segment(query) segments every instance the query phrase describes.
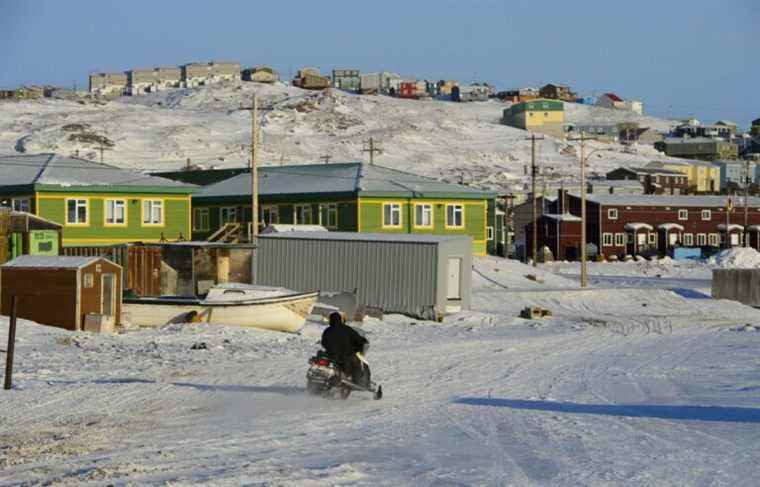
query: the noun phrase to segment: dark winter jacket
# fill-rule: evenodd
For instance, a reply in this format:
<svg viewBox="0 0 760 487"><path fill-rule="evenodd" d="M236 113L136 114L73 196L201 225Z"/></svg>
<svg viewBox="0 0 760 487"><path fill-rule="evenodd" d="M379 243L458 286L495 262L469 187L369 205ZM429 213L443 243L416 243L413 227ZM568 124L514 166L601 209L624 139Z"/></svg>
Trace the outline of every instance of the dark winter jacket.
<svg viewBox="0 0 760 487"><path fill-rule="evenodd" d="M351 327L347 325L339 325L335 324L328 327L323 333L321 341L322 345L327 353L339 361L343 361L347 357L349 357L358 352L362 351L367 340Z"/></svg>

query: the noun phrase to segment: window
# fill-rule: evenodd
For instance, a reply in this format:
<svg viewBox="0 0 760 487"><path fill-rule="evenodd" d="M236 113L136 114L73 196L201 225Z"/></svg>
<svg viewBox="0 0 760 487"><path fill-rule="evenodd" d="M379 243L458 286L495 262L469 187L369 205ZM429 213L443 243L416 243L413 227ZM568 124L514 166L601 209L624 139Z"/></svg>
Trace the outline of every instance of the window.
<svg viewBox="0 0 760 487"><path fill-rule="evenodd" d="M447 211L446 220L446 226L450 228L464 228L464 209L463 205L459 204L449 204L445 206Z"/></svg>
<svg viewBox="0 0 760 487"><path fill-rule="evenodd" d="M708 239L709 245L714 247L718 247L720 239L719 240L719 235L714 233L710 233Z"/></svg>
<svg viewBox="0 0 760 487"><path fill-rule="evenodd" d="M678 212L678 218L681 222L682 221L688 220L688 210L683 209L679 209Z"/></svg>
<svg viewBox="0 0 760 487"><path fill-rule="evenodd" d="M26 212L30 212L30 198L13 198L12 203L12 209L15 211Z"/></svg>
<svg viewBox="0 0 760 487"><path fill-rule="evenodd" d="M428 228L433 228L433 208L431 204L415 204L415 227Z"/></svg>
<svg viewBox="0 0 760 487"><path fill-rule="evenodd" d="M93 288L94 286L94 274L90 273L85 273L83 279L84 288Z"/></svg>
<svg viewBox="0 0 760 487"><path fill-rule="evenodd" d="M163 200L143 200L143 216L142 221L143 225L163 225L164 221L164 217Z"/></svg>
<svg viewBox="0 0 760 487"><path fill-rule="evenodd" d="M197 208L193 210L193 231L205 232L209 230L210 226L209 217L209 208Z"/></svg>
<svg viewBox="0 0 760 487"><path fill-rule="evenodd" d="M697 246L706 246L707 242L707 238L706 234L700 233L702 234L697 234Z"/></svg>
<svg viewBox="0 0 760 487"><path fill-rule="evenodd" d="M711 211L709 210L702 210L701 213L701 219L705 221L707 221L711 220Z"/></svg>
<svg viewBox="0 0 760 487"><path fill-rule="evenodd" d="M490 241L494 240L494 227L490 226L488 226L487 229L487 240Z"/></svg>
<svg viewBox="0 0 760 487"><path fill-rule="evenodd" d="M649 245L656 245L657 241L657 234L655 233L649 233L648 236L648 241Z"/></svg>
<svg viewBox="0 0 760 487"><path fill-rule="evenodd" d="M618 210L613 208L614 209L608 209L608 219L613 220L619 219L618 218Z"/></svg>
<svg viewBox="0 0 760 487"><path fill-rule="evenodd" d="M311 205L305 204L307 205L294 205L294 223L297 224L309 225L312 224L312 210Z"/></svg>
<svg viewBox="0 0 760 487"><path fill-rule="evenodd" d="M613 234L611 233L604 233L603 236L603 246L612 246L613 244Z"/></svg>
<svg viewBox="0 0 760 487"><path fill-rule="evenodd" d="M264 225L276 224L279 223L279 207L275 205L265 205L261 207L260 221Z"/></svg>
<svg viewBox="0 0 760 487"><path fill-rule="evenodd" d="M115 200L107 199L104 201L105 207L105 225L126 225L126 200Z"/></svg>
<svg viewBox="0 0 760 487"><path fill-rule="evenodd" d="M67 214L66 221L67 225L88 225L88 201L85 199L66 199L67 209Z"/></svg>
<svg viewBox="0 0 760 487"><path fill-rule="evenodd" d="M615 236L615 246L624 246L626 243L626 234L624 233L616 233Z"/></svg>
<svg viewBox="0 0 760 487"><path fill-rule="evenodd" d="M219 211L220 224L222 225L233 222L237 222L237 209L234 207L221 207Z"/></svg>
<svg viewBox="0 0 760 487"><path fill-rule="evenodd" d="M319 210L319 224L324 226L328 228L337 228L338 224L338 217L337 204L333 203L328 204L324 204L320 205Z"/></svg>
<svg viewBox="0 0 760 487"><path fill-rule="evenodd" d="M383 206L383 214L382 227L401 227L401 213L400 204L396 203L384 203Z"/></svg>
<svg viewBox="0 0 760 487"><path fill-rule="evenodd" d="M684 233L683 236L682 242L684 246L690 247L694 245L694 238L693 234L689 233Z"/></svg>

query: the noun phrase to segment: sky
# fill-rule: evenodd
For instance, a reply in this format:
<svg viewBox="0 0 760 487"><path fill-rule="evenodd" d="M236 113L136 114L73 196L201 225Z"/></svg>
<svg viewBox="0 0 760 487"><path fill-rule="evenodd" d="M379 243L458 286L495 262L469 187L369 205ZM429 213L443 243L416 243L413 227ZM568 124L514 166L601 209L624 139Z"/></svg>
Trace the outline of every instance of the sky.
<svg viewBox="0 0 760 487"><path fill-rule="evenodd" d="M158 66L174 66L192 61L237 60L245 66L264 64L276 67L284 78L301 67L319 67L325 74L335 67L356 67L366 72L390 70L409 77L487 81L502 89L537 86L550 82L568 84L581 95L614 92L625 98L642 99L649 114L673 118L697 117L707 122L728 118L747 128L750 120L760 117L760 0L639 0L635 2L588 0L582 2L509 0L347 2L340 0L321 2L294 0L286 2L235 1L193 2L131 0L127 2L95 0L0 0L0 88L27 84L50 84L85 87L88 73Z"/></svg>

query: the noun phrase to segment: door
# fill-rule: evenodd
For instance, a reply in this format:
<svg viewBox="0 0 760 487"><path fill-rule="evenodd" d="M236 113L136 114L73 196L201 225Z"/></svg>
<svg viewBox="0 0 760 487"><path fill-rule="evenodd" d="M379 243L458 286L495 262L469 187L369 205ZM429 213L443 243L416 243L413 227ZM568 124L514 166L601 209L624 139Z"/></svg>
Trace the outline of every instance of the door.
<svg viewBox="0 0 760 487"><path fill-rule="evenodd" d="M668 235L668 242L670 246L674 246L679 240L679 236L678 233L674 232Z"/></svg>
<svg viewBox="0 0 760 487"><path fill-rule="evenodd" d="M730 245L733 246L738 246L740 243L739 234L737 233L731 233L730 236Z"/></svg>
<svg viewBox="0 0 760 487"><path fill-rule="evenodd" d="M642 232L637 234L637 243L638 249L640 249L646 247L647 243L647 234Z"/></svg>
<svg viewBox="0 0 760 487"><path fill-rule="evenodd" d="M112 273L104 273L102 276L101 301L101 314L107 316L115 316L115 306L116 298L115 294L116 290L115 275Z"/></svg>
<svg viewBox="0 0 760 487"><path fill-rule="evenodd" d="M447 299L452 300L456 300L461 299L460 288L461 258L449 258L448 261L447 286Z"/></svg>

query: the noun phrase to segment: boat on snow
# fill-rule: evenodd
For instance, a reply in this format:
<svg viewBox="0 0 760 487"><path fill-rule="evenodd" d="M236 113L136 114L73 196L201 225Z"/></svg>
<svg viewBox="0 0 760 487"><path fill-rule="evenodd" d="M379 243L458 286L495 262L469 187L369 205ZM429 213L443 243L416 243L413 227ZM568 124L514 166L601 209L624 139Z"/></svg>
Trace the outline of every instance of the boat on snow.
<svg viewBox="0 0 760 487"><path fill-rule="evenodd" d="M203 322L224 325L239 326L294 333L302 330L306 318L317 299L318 292L300 292L284 288L234 283L218 284L211 288L205 298L162 297L152 298L123 298L123 310L128 313L133 324L141 326L161 326L172 323Z"/></svg>

